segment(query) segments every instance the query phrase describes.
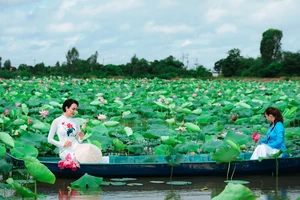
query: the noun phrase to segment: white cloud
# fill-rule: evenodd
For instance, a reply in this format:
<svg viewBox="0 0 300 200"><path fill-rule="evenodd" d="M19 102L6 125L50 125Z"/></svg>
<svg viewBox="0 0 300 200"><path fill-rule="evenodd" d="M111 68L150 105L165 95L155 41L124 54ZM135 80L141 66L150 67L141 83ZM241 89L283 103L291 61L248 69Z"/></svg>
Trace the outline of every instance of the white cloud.
<svg viewBox="0 0 300 200"><path fill-rule="evenodd" d="M100 14L107 13L116 12L120 12L136 8L140 6L141 5L141 1L139 0L121 0L123 1L115 0L111 0L113 1L108 1L108 2L104 4L90 5L85 5L82 10L81 13L81 15L88 16L96 16Z"/></svg>
<svg viewBox="0 0 300 200"><path fill-rule="evenodd" d="M155 25L155 23L151 21L149 22L147 22L144 26L144 31L147 32L157 32L169 34L176 33L185 32L183 33L192 32L193 30L193 28L186 25L181 25L169 26Z"/></svg>
<svg viewBox="0 0 300 200"><path fill-rule="evenodd" d="M222 25L216 29L216 33L218 34L231 33L235 33L237 31L237 27L233 24L224 24Z"/></svg>
<svg viewBox="0 0 300 200"><path fill-rule="evenodd" d="M52 32L63 33L72 32L74 28L72 23L65 23L61 24L50 24L48 28L47 27L48 31Z"/></svg>
<svg viewBox="0 0 300 200"><path fill-rule="evenodd" d="M120 26L120 30L125 31L127 31L131 29L131 28L130 24L126 24L128 23L125 24L121 24Z"/></svg>
<svg viewBox="0 0 300 200"><path fill-rule="evenodd" d="M173 0L159 0L158 5L158 7L163 8L168 8L176 6L180 5L179 4L177 1Z"/></svg>
<svg viewBox="0 0 300 200"><path fill-rule="evenodd" d="M72 36L74 37L70 37L64 38L65 44L65 46L70 47L71 47L75 46L76 42L80 39L79 38L78 36Z"/></svg>
<svg viewBox="0 0 300 200"><path fill-rule="evenodd" d="M292 0L284 0L280 1L272 1L263 6L256 12L250 15L250 18L255 21L258 22L265 22L266 20L270 20L274 19L277 20L282 18L280 17L285 17L286 14L289 14L289 10L294 7L293 6L294 1Z"/></svg>
<svg viewBox="0 0 300 200"><path fill-rule="evenodd" d="M182 44L181 47L184 47L191 44L193 43L189 40L185 40Z"/></svg>
<svg viewBox="0 0 300 200"><path fill-rule="evenodd" d="M218 8L210 8L205 14L205 18L207 23L212 23L216 22L223 17L227 15L227 14L226 10Z"/></svg>
<svg viewBox="0 0 300 200"><path fill-rule="evenodd" d="M72 7L76 6L77 2L76 0L64 0L58 9L57 13L56 14L56 18L57 20L61 20L70 9L72 9Z"/></svg>

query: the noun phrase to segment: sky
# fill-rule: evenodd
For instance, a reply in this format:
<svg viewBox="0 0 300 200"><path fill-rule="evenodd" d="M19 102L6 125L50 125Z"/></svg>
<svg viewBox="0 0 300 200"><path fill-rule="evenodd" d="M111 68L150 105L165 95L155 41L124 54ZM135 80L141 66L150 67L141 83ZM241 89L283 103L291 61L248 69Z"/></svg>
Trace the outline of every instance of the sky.
<svg viewBox="0 0 300 200"><path fill-rule="evenodd" d="M0 0L0 57L2 57L2 64L9 59L12 65L17 67L21 64L34 65L42 62L47 66L54 66L58 60L61 64L66 61L66 53L74 47L78 50L80 59L87 59L97 51L99 64L125 64L130 62L131 58L135 55L140 59L145 58L148 62L164 59L171 55L185 64L189 69L193 69L197 65L202 65L208 69L213 69L215 62L228 56L228 51L234 48L240 49L242 56L255 58L260 56L260 44L263 32L271 28L281 30L283 34L281 42L283 51L297 52L300 48L300 0Z"/></svg>

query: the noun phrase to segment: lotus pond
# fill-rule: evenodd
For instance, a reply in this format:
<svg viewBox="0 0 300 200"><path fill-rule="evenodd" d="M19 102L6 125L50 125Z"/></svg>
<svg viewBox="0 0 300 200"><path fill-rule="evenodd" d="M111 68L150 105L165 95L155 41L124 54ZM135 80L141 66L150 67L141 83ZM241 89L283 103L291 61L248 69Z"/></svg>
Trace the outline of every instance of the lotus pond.
<svg viewBox="0 0 300 200"><path fill-rule="evenodd" d="M17 79L0 79L0 173L9 174L13 169L13 165L5 159L5 152L8 151L18 158L23 158L27 160L26 168L35 179L40 181L41 175L35 173L43 171L49 175L44 182L53 184L57 180L38 163L37 156L52 156L58 154L58 150L53 146L47 143L47 137L51 122L62 113L61 106L65 99L73 98L79 101L79 107L78 112L74 117L80 121L82 129L85 133L85 141L92 143L102 149L103 155L161 155L214 153L218 150L228 148L228 141L232 141L238 150L233 153L237 154L241 151L252 151L255 147L255 143L252 139L253 132L265 135L268 125L263 115L264 110L270 106L278 107L282 112L286 129L285 140L288 149L299 149L300 141L300 81L283 80L270 82L234 80L218 80L183 79L177 80L145 79L83 79L52 77L47 78ZM11 177L10 181L3 180L0 187L4 188L14 185L18 188ZM20 186L20 190L26 189Z"/></svg>

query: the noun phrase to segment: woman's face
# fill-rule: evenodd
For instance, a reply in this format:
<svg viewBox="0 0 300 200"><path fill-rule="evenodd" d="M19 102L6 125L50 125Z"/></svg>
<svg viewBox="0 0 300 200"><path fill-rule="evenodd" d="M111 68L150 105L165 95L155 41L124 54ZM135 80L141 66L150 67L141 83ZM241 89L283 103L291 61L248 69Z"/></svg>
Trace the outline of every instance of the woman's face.
<svg viewBox="0 0 300 200"><path fill-rule="evenodd" d="M265 112L265 116L268 121L273 123L275 119L275 117L271 114L267 115Z"/></svg>
<svg viewBox="0 0 300 200"><path fill-rule="evenodd" d="M77 108L77 104L73 103L69 108L67 106L66 108L66 112L65 113L67 117L71 117L76 114Z"/></svg>

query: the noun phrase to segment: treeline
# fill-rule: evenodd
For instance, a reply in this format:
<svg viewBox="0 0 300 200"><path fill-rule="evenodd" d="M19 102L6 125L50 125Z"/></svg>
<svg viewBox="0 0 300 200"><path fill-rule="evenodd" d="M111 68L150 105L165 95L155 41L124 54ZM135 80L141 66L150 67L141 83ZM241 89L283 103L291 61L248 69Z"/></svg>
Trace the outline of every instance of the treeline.
<svg viewBox="0 0 300 200"><path fill-rule="evenodd" d="M261 56L257 58L246 58L241 55L241 51L238 49L233 49L228 52L228 56L225 58L220 60L215 63L214 70L220 73L225 77L279 77L284 76L291 77L300 76L300 51L295 53L287 51L282 51L281 46L281 40L283 36L282 31L275 29L269 29L262 34L262 39L260 45L260 52Z"/></svg>
<svg viewBox="0 0 300 200"><path fill-rule="evenodd" d="M33 66L22 64L17 68L11 65L10 60L6 60L2 66L2 60L0 56L0 78L30 77L35 76L70 76L86 78L91 77L95 77L99 78L110 77L141 78L153 78L155 77L167 79L176 78L191 78L212 77L213 73L202 65L195 66L195 69L189 69L180 61L171 56L161 60L157 60L150 62L143 58L139 59L134 55L129 63L120 65L115 65L111 64L105 65L99 64L97 60L98 56L98 52L93 53L87 60L80 59L78 50L74 47L66 53L66 61L61 64L58 62L53 66L45 66L43 62ZM278 77L285 76L287 77L300 76L300 51L295 53L287 51L282 51L281 46L281 40L283 36L282 31L275 29L269 29L262 34L262 39L260 45L260 56L256 58L243 57L240 50L236 48L228 51L228 56L216 62L213 69L219 76L228 77Z"/></svg>
<svg viewBox="0 0 300 200"><path fill-rule="evenodd" d="M55 66L46 66L42 63L37 64L34 66L30 66L22 63L18 68L12 67L9 60L5 61L0 74L0 78L13 78L18 77L47 76L51 75L56 76L71 76L85 78L95 77L99 78L110 77L139 78L155 78L153 77L168 79L179 77L180 78L189 78L212 77L212 73L201 65L195 67L197 69L188 70L183 63L177 60L172 55L162 60L156 60L152 62L149 62L145 59L140 59L135 56L132 57L130 63L119 65L107 64L109 65L102 65L97 62L98 52L96 52L87 59L85 60L79 58L79 51L74 47L66 53L66 59L67 61L61 64L58 61Z"/></svg>

